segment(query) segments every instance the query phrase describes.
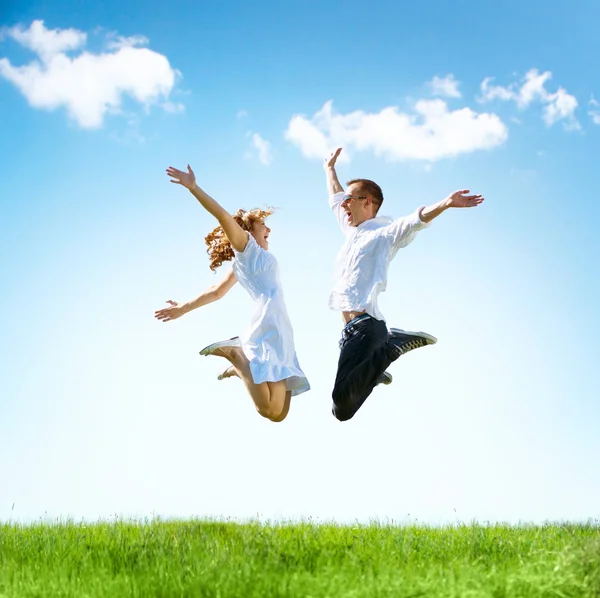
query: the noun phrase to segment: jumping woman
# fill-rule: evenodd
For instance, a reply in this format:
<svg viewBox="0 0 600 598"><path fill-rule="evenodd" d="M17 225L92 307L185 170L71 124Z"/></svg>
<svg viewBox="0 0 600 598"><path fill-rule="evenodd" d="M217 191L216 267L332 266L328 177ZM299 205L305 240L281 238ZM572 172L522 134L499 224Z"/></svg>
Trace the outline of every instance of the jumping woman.
<svg viewBox="0 0 600 598"><path fill-rule="evenodd" d="M296 355L292 328L284 300L277 261L268 248L269 229L264 221L273 211L257 209L247 212L240 210L233 216L197 185L194 173L188 164L186 172L169 167L166 171L172 182L186 187L204 208L218 220L219 224L206 238L211 270L215 271L224 261L233 260L232 269L221 281L193 300L183 304L168 300L169 306L155 312L155 318L165 322L178 318L192 310L222 298L238 280L255 302L256 309L246 333L240 337L214 343L202 349L199 354L223 357L231 364L218 378L239 377L245 385L260 415L274 422L283 421L289 412L291 397L309 390L310 386L300 366Z"/></svg>

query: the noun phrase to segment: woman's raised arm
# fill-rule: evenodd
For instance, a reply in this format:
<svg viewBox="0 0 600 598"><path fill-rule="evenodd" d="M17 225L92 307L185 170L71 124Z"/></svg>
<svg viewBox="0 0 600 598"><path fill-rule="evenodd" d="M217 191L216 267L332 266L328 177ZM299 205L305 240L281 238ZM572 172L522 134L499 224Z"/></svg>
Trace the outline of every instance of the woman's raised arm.
<svg viewBox="0 0 600 598"><path fill-rule="evenodd" d="M231 215L215 200L200 188L197 184L194 172L188 164L186 172L170 167L166 170L168 176L172 177L171 182L186 187L196 198L202 206L218 220L234 250L238 252L244 251L249 237L249 233L240 227Z"/></svg>

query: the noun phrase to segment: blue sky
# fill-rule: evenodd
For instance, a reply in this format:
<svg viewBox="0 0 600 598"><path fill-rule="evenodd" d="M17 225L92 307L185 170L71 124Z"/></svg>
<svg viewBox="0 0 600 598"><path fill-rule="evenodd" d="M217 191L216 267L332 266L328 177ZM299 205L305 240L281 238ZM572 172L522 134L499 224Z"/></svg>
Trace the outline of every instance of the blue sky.
<svg viewBox="0 0 600 598"><path fill-rule="evenodd" d="M600 48L595 29L600 10L592 3L501 2L482 8L480 3L304 2L172 2L170 6L107 2L88 7L67 2L14 2L2 14L0 46L0 96L4 115L1 151L0 302L0 519L208 516L363 521L374 519L412 522L588 520L600 517L598 363L599 305L597 159L600 140L600 87L593 58ZM406 355L392 366L393 385L377 389L354 419L341 425L329 413L342 319L326 307L334 257L343 240L327 207L322 154L340 143L345 149L339 179L367 176L383 186L386 214L399 217L463 187L486 196L478 209L446 212L394 259L381 307L389 325L434 333L439 344ZM210 273L202 239L215 223L185 191L168 183L165 167L192 164L200 185L231 210L273 204L271 248L279 260L299 358L313 389L293 401L289 419L276 426L258 417L238 380L216 381L224 363L197 355L205 344L240 333L252 313L251 301L240 287L221 301L165 325L152 317L166 299L189 300L226 273Z"/></svg>

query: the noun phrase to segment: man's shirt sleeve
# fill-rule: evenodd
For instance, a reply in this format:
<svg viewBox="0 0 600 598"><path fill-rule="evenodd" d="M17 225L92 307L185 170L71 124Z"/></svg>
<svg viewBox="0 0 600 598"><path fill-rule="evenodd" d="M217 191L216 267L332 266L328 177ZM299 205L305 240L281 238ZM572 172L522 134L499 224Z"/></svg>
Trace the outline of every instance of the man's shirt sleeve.
<svg viewBox="0 0 600 598"><path fill-rule="evenodd" d="M393 248L395 250L405 247L413 241L417 233L421 230L428 227L430 223L423 222L420 217L420 213L423 207L419 207L413 214L398 219L394 221L386 227L386 234L390 240Z"/></svg>

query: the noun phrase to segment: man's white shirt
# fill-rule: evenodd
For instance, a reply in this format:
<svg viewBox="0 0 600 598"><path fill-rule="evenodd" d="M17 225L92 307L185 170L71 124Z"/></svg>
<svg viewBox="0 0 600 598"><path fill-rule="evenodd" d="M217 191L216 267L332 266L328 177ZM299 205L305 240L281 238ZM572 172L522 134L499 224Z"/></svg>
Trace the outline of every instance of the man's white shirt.
<svg viewBox="0 0 600 598"><path fill-rule="evenodd" d="M341 206L345 192L340 192L330 197L329 203L346 238L345 242L336 258L334 280L334 286L329 299L329 308L338 311L365 311L376 319L386 321L377 306L378 295L386 289L389 264L399 249L411 243L418 232L430 225L420 220L421 207L408 216L394 220L385 216L372 218L355 227L349 226L346 213Z"/></svg>

